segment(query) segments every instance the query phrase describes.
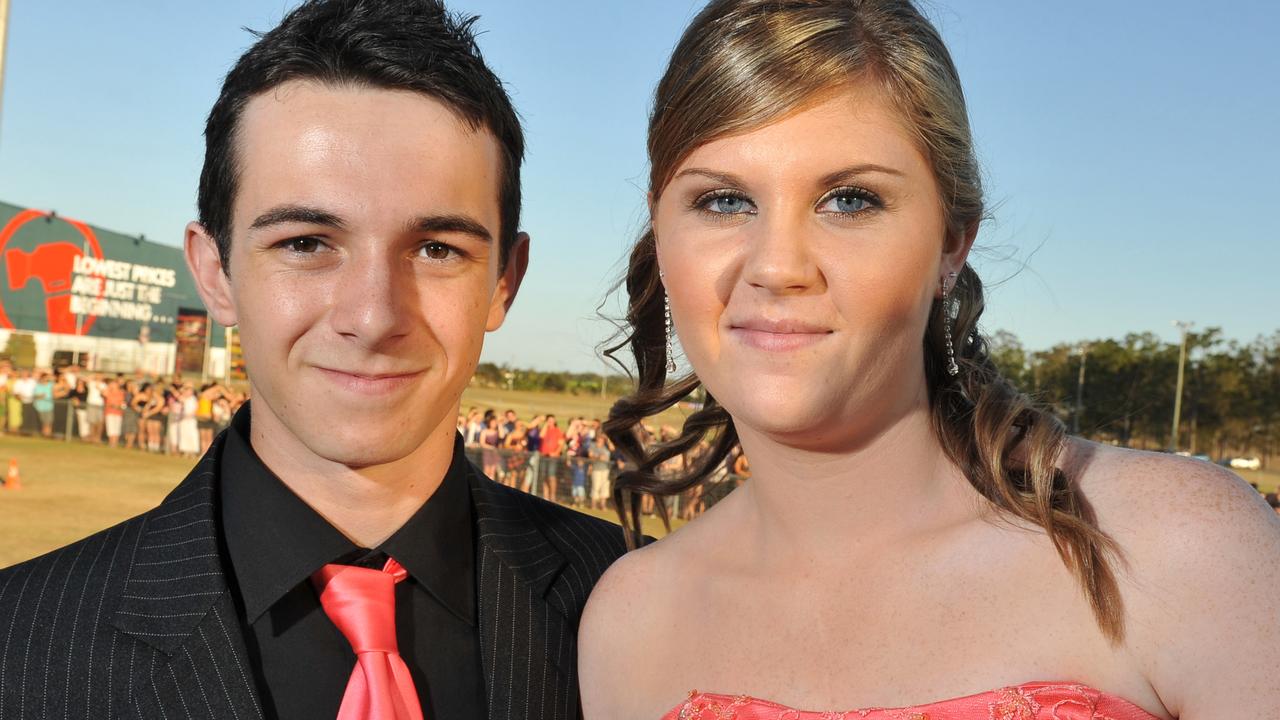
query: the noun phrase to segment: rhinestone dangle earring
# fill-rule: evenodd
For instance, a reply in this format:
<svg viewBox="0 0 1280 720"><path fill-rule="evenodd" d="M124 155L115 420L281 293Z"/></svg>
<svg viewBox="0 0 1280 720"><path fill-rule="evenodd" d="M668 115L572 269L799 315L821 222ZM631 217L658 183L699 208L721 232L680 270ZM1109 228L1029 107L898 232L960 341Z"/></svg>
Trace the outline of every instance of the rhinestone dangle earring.
<svg viewBox="0 0 1280 720"><path fill-rule="evenodd" d="M666 370L668 374L676 373L677 367L674 357L674 349L673 344L674 330L669 299L663 284L663 296L666 350ZM660 280L665 280L665 274L660 270Z"/></svg>
<svg viewBox="0 0 1280 720"><path fill-rule="evenodd" d="M958 300L953 301L951 297L957 276L956 272L949 272L942 282L942 307L944 318L944 329L947 357L947 372L950 376L954 377L959 375L960 370L956 362L953 341L953 323L958 315Z"/></svg>

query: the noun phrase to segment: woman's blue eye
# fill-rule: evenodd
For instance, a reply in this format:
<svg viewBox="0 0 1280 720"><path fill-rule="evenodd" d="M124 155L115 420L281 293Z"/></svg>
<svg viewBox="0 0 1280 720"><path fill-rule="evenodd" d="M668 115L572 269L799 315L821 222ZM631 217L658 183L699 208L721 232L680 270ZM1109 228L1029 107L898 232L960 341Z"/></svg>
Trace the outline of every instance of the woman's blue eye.
<svg viewBox="0 0 1280 720"><path fill-rule="evenodd" d="M745 198L734 195L720 195L712 198L705 202L704 206L708 211L719 214L737 214L749 212L750 204Z"/></svg>
<svg viewBox="0 0 1280 720"><path fill-rule="evenodd" d="M847 214L854 214L869 209L872 205L866 198L855 195L848 194L832 196L823 206L826 211Z"/></svg>

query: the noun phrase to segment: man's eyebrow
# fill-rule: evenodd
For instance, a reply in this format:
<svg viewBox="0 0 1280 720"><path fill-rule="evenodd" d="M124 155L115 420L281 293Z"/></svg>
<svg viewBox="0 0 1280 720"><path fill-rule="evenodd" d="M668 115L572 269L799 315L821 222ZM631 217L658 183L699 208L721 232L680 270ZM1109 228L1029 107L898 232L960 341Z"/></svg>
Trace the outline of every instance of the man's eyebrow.
<svg viewBox="0 0 1280 720"><path fill-rule="evenodd" d="M257 217L249 227L254 230L265 228L273 225L289 223L298 223L324 226L340 230L346 227L340 216L317 208L299 205L281 205L268 210Z"/></svg>
<svg viewBox="0 0 1280 720"><path fill-rule="evenodd" d="M447 214L445 215L435 215L421 216L407 223L407 227L411 232L430 233L461 233L471 235L482 241L491 243L493 239L488 229L476 219L463 214Z"/></svg>

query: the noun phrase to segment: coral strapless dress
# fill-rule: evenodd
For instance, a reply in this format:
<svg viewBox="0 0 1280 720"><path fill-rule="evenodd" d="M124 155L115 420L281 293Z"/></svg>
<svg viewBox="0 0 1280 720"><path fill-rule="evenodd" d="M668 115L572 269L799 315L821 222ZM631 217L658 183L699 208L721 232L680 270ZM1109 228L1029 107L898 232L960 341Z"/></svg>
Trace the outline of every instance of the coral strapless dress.
<svg viewBox="0 0 1280 720"><path fill-rule="evenodd" d="M1127 701L1080 684L1035 682L923 705L898 708L871 708L837 712L805 711L750 697L692 692L687 700L663 716L662 720L1158 720L1141 708Z"/></svg>

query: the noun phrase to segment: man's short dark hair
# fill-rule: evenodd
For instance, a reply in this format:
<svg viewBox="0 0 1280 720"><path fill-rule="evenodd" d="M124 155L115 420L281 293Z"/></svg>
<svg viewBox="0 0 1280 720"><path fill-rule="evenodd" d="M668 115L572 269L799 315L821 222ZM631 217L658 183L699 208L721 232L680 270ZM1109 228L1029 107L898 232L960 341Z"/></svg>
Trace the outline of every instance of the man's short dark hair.
<svg viewBox="0 0 1280 720"><path fill-rule="evenodd" d="M439 0L309 0L288 14L277 27L266 33L238 60L227 76L205 125L206 151L197 200L200 221L217 243L224 270L229 273L232 210L240 167L234 147L240 118L250 99L288 81L311 80L331 85L350 85L419 92L445 104L474 130L486 129L498 140L502 153L500 188L500 266L504 265L517 233L521 203L520 168L523 157L523 137L519 121L501 82L484 63L471 28L477 17L462 17L449 12Z"/></svg>

